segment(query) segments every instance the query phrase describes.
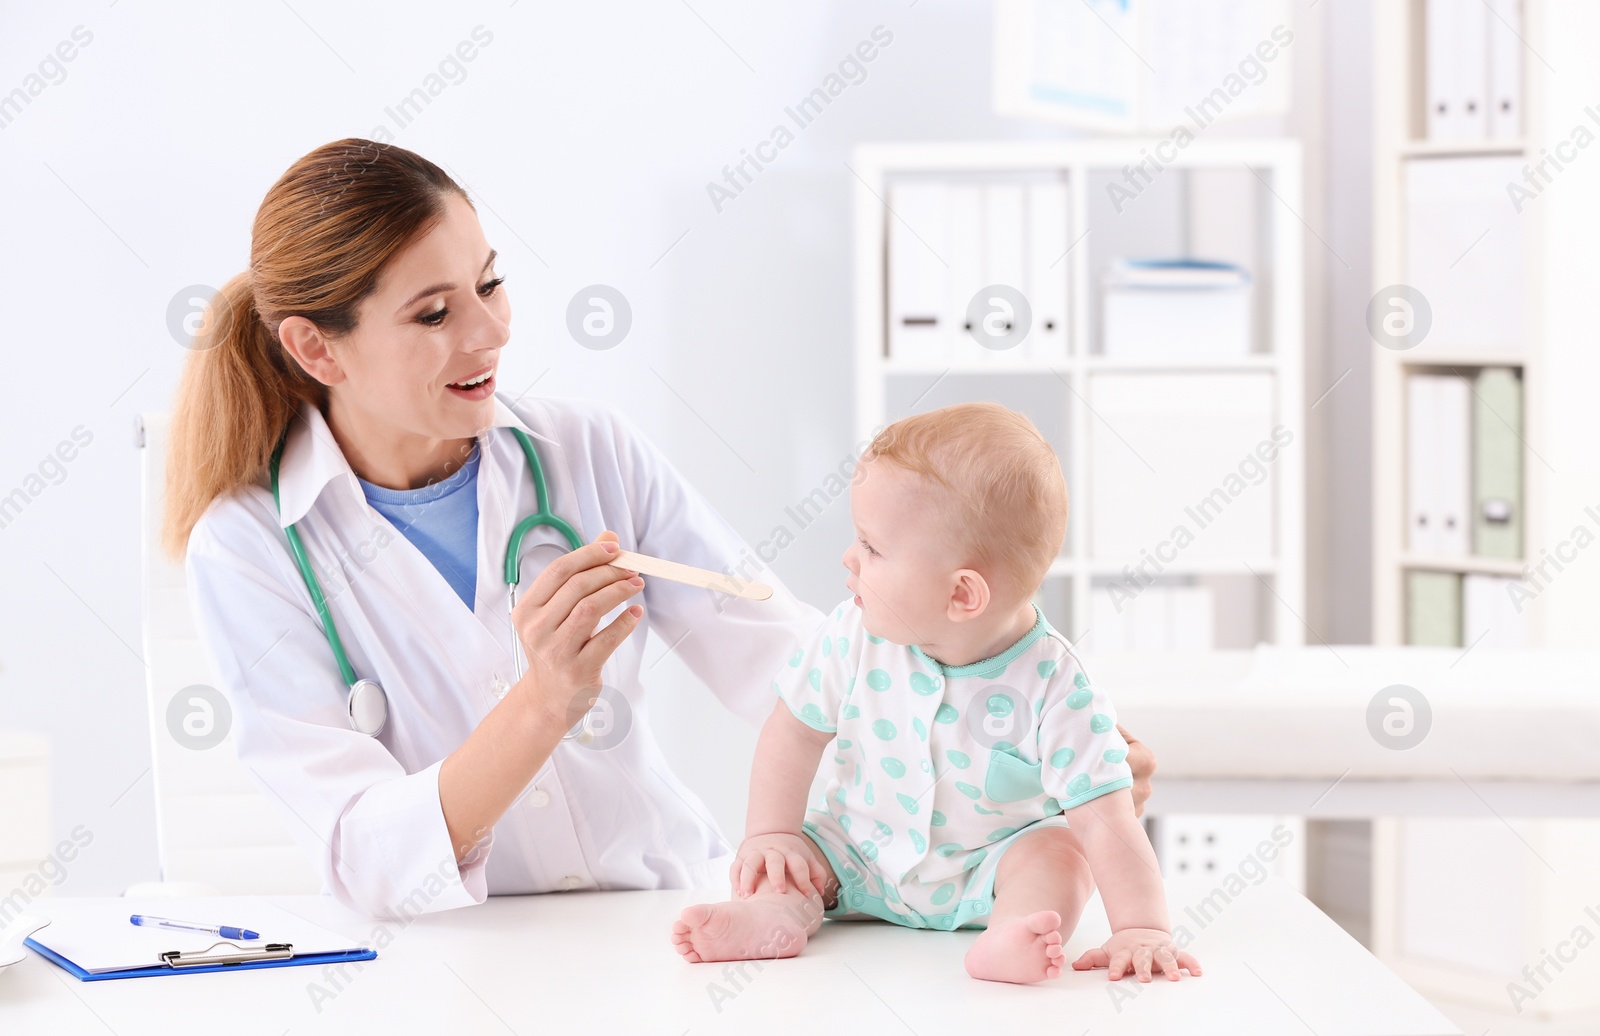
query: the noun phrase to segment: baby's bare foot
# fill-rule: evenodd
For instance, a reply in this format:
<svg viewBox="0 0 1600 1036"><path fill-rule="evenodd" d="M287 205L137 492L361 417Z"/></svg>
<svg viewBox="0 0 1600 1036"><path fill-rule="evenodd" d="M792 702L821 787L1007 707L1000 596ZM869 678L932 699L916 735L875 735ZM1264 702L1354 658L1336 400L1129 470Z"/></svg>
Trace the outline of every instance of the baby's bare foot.
<svg viewBox="0 0 1600 1036"><path fill-rule="evenodd" d="M1062 969L1064 951L1059 930L1061 919L1056 911L1044 910L993 925L981 933L965 957L966 970L972 977L985 980L1018 983L1031 983L1058 977Z"/></svg>
<svg viewBox="0 0 1600 1036"><path fill-rule="evenodd" d="M672 940L675 948L691 963L734 960L783 958L797 955L807 942L812 918L821 919L823 909L820 896L808 900L799 892L793 890L783 895L757 895L750 898L723 903L694 905L685 909L673 926Z"/></svg>

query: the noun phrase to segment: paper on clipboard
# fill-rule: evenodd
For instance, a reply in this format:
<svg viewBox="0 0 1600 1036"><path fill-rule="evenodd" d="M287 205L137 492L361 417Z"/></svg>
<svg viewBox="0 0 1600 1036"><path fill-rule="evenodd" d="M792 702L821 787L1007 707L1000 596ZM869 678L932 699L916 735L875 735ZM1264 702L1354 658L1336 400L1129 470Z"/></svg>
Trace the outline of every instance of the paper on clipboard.
<svg viewBox="0 0 1600 1036"><path fill-rule="evenodd" d="M30 942L41 946L93 976L163 966L161 955L175 950L187 955L200 953L221 942L247 949L282 943L292 944L295 958L356 950L349 939L254 897L128 898L42 900L33 904L33 911L50 922L32 936ZM129 916L141 913L246 927L262 934L260 940L221 940L213 934L132 925Z"/></svg>

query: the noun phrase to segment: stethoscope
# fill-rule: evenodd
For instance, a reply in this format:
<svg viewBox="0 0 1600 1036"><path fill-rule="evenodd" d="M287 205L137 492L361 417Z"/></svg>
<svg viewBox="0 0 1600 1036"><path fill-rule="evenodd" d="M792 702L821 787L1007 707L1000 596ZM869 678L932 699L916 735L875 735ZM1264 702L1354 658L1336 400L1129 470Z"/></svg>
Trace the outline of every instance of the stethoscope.
<svg viewBox="0 0 1600 1036"><path fill-rule="evenodd" d="M386 693L375 680L358 678L345 652L320 585L311 566L295 524L291 524L284 529L293 556L310 595L328 641L348 688L347 711L352 729L376 738L386 726L389 711ZM585 544L572 526L551 511L543 469L530 437L520 429L510 428L527 460L534 484L537 510L516 525L509 537L504 573L509 589L509 613L514 611L520 572L520 554L524 538L534 527L547 526L559 532L574 551ZM279 495L279 465L287 439L287 431L276 446L270 462L270 479L275 504L281 514ZM519 682L525 671L516 629L512 622L511 629L513 665ZM586 717L563 735L563 741L581 736L586 726Z"/></svg>

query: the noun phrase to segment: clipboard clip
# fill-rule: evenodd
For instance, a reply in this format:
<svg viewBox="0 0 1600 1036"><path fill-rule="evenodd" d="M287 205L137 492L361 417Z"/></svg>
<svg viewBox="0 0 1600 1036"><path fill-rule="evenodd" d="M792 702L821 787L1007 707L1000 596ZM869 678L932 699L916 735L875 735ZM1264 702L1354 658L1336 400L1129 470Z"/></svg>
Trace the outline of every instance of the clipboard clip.
<svg viewBox="0 0 1600 1036"><path fill-rule="evenodd" d="M230 942L222 941L214 944L205 950L187 953L180 951L168 951L160 954L161 961L173 969L202 966L229 965L261 961L290 959L293 955L293 945L288 943L271 943L259 948L246 948ZM219 947L228 947L227 951L217 952Z"/></svg>

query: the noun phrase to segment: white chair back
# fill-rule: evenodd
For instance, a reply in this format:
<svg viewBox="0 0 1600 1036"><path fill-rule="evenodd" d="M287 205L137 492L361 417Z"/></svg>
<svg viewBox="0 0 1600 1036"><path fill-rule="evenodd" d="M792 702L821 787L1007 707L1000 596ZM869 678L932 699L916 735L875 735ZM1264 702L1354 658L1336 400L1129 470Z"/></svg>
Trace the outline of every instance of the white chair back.
<svg viewBox="0 0 1600 1036"><path fill-rule="evenodd" d="M183 565L170 560L159 547L169 418L164 413L140 416L142 511L142 608L159 859L163 882L199 882L223 894L315 894L321 891L320 880L271 802L235 756L230 733L214 745L202 748L209 732L229 721L208 699L207 689L218 690L191 615Z"/></svg>

